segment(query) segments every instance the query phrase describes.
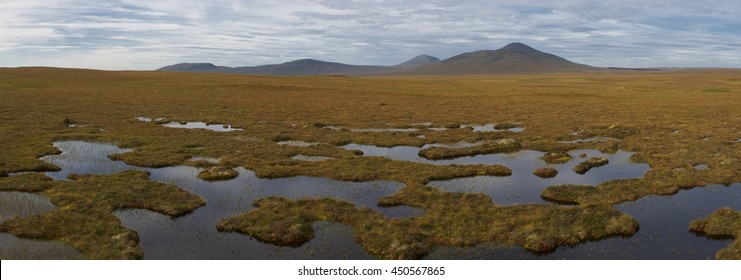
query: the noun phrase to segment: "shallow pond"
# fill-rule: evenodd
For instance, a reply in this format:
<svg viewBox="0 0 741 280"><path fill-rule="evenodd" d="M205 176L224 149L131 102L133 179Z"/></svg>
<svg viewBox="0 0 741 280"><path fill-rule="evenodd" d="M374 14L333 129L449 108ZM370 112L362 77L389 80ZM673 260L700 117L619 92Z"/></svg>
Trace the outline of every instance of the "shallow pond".
<svg viewBox="0 0 741 280"><path fill-rule="evenodd" d="M208 124L204 122L189 122L183 123L175 122L166 123L161 125L163 126L171 128L197 129L204 129L219 132L223 132L240 131L244 129L238 128L234 128L230 125L226 124Z"/></svg>
<svg viewBox="0 0 741 280"><path fill-rule="evenodd" d="M324 161L332 159L332 157L318 156L311 156L303 155L299 154L292 157L292 159L296 160L307 161Z"/></svg>
<svg viewBox="0 0 741 280"><path fill-rule="evenodd" d="M146 259L366 259L373 258L354 241L351 227L325 222L313 223L316 237L299 247L284 247L261 243L243 234L218 232L215 225L220 220L250 210L256 199L271 196L294 198L319 197L332 197L350 201L361 207L369 207L391 217L401 218L424 215L424 210L407 206L384 208L376 205L380 198L397 192L404 185L394 182L382 181L359 183L304 176L278 179L260 179L250 170L238 167L239 177L229 181L207 182L196 178L200 168L185 166L161 168L141 168L108 159L108 155L128 151L109 144L78 141L61 141L53 144L63 153L41 158L60 167L62 171L46 173L56 179L65 179L69 173L92 174L108 174L132 169L148 171L152 181L176 184L181 188L201 196L208 204L189 214L176 219L146 210L136 209L115 211L125 227L138 231ZM637 218L642 228L631 238L616 237L573 246L559 247L553 254L535 255L517 246L486 243L471 247L437 247L428 258L542 259L609 259L613 258L642 259L673 259L712 258L716 251L729 244L730 240L714 240L688 232L689 221L696 218L703 218L719 207L726 206L741 210L741 183L728 187L715 185L683 191L676 195L663 197L653 196L617 205L619 209ZM559 170L558 177L542 179L532 174L534 168L546 166L539 158L544 153L533 151L523 151L511 154L482 155L434 162L440 164L502 164L511 168L514 174L509 177L476 177L434 182L430 185L451 191L479 191L491 195L496 203L504 204L523 203L545 203L538 195L545 186L562 183L597 184L611 179L641 177L649 168L646 164L633 164L628 161L631 153L624 152L608 155L592 150L570 151L573 159L565 164L549 165ZM1 258L78 258L82 256L70 247L61 243L21 239L0 233ZM18 207L2 208L1 216L30 215L38 212L53 209L46 199L34 194L7 192L0 194L0 203L4 195ZM570 169L585 158L578 157L585 152L587 157L607 156L611 164L591 170L584 175L578 175ZM416 150L388 155L403 160L418 159L416 147L402 147ZM49 250L47 244L37 248L38 241L62 248ZM457 143L453 145L467 145L475 143Z"/></svg>
<svg viewBox="0 0 741 280"><path fill-rule="evenodd" d="M58 155L45 156L41 159L61 167L61 171L45 173L56 180L65 180L70 173L85 174L108 174L128 170L148 170L152 181L175 184L181 188L201 196L208 203L190 214L176 219L146 210L137 209L115 211L125 227L138 231L146 258L163 259L301 259L372 258L353 239L351 229L347 226L331 223L315 223L316 238L297 248L275 246L259 242L245 235L234 233L222 233L217 231L216 224L219 220L245 212L253 208L253 203L256 199L273 196L292 198L332 197L352 202L358 206L371 208L391 217L407 217L423 215L423 210L409 206L381 207L376 204L380 198L395 193L404 186L400 183L385 181L363 182L345 182L322 178L301 176L277 179L260 179L251 171L238 167L239 177L228 181L208 182L197 178L198 168L186 166L159 168L147 168L131 166L119 161L111 161L107 155L129 151L109 144L80 141L60 141L53 144L63 152ZM336 244L352 244L347 246L336 247Z"/></svg>
<svg viewBox="0 0 741 280"><path fill-rule="evenodd" d="M447 247L438 248L426 258L430 259L713 259L716 252L731 243L733 239L712 239L689 231L689 224L692 220L705 218L718 208L727 207L741 210L741 182L730 186L714 185L686 190L682 190L677 194L670 196L647 196L636 201L622 203L616 206L620 210L636 218L640 223L640 230L630 238L617 237L571 246L563 246L549 254L533 254L517 246L490 243L461 248Z"/></svg>
<svg viewBox="0 0 741 280"><path fill-rule="evenodd" d="M479 125L461 125L461 129L462 128L470 127L474 132L494 132L505 131L516 132L518 133L523 131L525 129L522 127L515 127L507 129L499 129L495 128L496 124L483 124Z"/></svg>
<svg viewBox="0 0 741 280"><path fill-rule="evenodd" d="M36 240L22 239L6 233L0 233L0 259L6 260L9 259L84 259L84 256L72 247L61 242L56 241ZM57 208L45 197L37 194L17 192L0 192L0 223L13 218L20 217L26 217L44 213Z"/></svg>
<svg viewBox="0 0 741 280"><path fill-rule="evenodd" d="M461 178L444 181L432 181L431 185L450 192L476 192L488 194L495 203L504 205L517 204L539 204L548 203L541 198L540 194L544 188L557 184L581 184L596 185L610 180L619 179L640 178L651 169L649 165L641 163L634 163L629 160L633 153L621 151L611 154L602 153L596 150L573 150L569 152L571 160L564 164L546 164L541 158L545 154L539 151L525 150L508 154L494 154L480 155L444 160L429 160L418 155L419 151L437 144L426 145L421 148L409 146L399 146L387 148L370 145L349 144L341 147L350 150L361 150L365 156L378 156L387 157L391 159L441 165L447 165L456 164L460 165L479 164L491 165L498 164L509 167L512 171L512 175L503 177L493 176L481 176ZM582 176L573 171L574 166L591 157L606 157L609 161L609 165L593 168ZM540 178L532 173L535 169L548 166L555 168L558 172L557 176L550 178ZM459 142L451 145L474 145L478 143ZM580 158L583 153L586 157Z"/></svg>
<svg viewBox="0 0 741 280"><path fill-rule="evenodd" d="M461 178L451 180L430 182L429 185L451 192L478 192L488 194L496 204L504 205L519 204L543 204L548 203L540 197L542 190L549 186L559 184L577 184L596 185L611 180L618 179L641 178L650 169L650 165L633 163L629 160L633 153L619 151L614 154L605 154L595 150L573 150L569 152L572 158L567 163L548 165L540 158L544 153L535 151L522 151L510 154L481 155L468 158L461 158L462 162L457 164L464 164L468 162L474 162L486 164L501 164L508 167L512 170L512 175L504 177L490 176L481 176ZM583 175L578 174L572 170L578 164L585 159L578 156L585 153L588 157L603 157L608 158L609 164L591 169ZM534 169L548 166L554 168L559 172L554 178L541 178L532 173Z"/></svg>

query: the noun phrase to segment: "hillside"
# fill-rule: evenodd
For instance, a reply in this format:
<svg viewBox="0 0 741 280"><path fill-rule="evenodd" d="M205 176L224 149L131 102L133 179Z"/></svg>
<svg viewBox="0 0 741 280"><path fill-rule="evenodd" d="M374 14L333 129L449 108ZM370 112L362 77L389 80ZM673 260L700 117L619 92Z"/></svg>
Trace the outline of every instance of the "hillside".
<svg viewBox="0 0 741 280"><path fill-rule="evenodd" d="M444 60L439 63L427 65L397 72L397 74L446 75L477 74L520 73L570 72L587 71L595 68L585 65L574 63L558 56L551 54L542 52L521 43L511 43L500 49L496 50L484 50L466 53L461 54Z"/></svg>
<svg viewBox="0 0 741 280"><path fill-rule="evenodd" d="M462 75L489 74L524 73L575 72L587 71L598 69L587 65L575 63L555 55L539 51L521 43L511 43L500 49L494 50L482 50L460 54L442 61L435 57L427 55L421 55L399 64L392 66L353 65L309 59L304 59L278 64L242 67L233 67L217 66L210 63L184 63L168 66L158 69L158 71L187 72L213 72L270 75L327 75L331 74L346 75Z"/></svg>

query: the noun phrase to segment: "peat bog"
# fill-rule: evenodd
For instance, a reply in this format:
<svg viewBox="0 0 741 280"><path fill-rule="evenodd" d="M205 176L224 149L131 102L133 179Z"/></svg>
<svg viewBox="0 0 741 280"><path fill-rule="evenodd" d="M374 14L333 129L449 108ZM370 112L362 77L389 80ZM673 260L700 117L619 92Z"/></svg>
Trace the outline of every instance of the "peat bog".
<svg viewBox="0 0 741 280"><path fill-rule="evenodd" d="M42 68L0 69L0 78L11 87L0 89L4 121L0 125L0 199L3 203L0 239L2 258L301 259L430 258L481 258L672 259L739 258L737 232L741 171L737 105L741 103L741 88L732 82L738 71L722 70L439 77L275 77L238 75L100 71ZM728 88L708 95L704 88ZM575 77L586 82L561 83Z"/></svg>

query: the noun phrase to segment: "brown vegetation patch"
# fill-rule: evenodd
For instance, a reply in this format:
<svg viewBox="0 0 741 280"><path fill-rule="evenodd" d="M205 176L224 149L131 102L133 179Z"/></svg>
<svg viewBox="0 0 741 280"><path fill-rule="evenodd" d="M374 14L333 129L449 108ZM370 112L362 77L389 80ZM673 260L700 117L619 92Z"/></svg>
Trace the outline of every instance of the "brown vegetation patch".
<svg viewBox="0 0 741 280"><path fill-rule="evenodd" d="M117 209L136 208L146 209L175 217L186 214L206 203L200 198L173 186L149 181L148 173L139 171L127 171L111 175L70 175L71 181L53 181L40 174L21 174L29 182L35 182L39 186L17 184L17 176L0 179L1 190L36 191L44 190L41 194L49 197L50 201L59 207L57 210L34 216L9 220L0 225L0 232L7 232L23 238L31 238L63 241L73 246L91 259L138 259L143 257L137 233L123 227L118 219L112 212Z"/></svg>
<svg viewBox="0 0 741 280"><path fill-rule="evenodd" d="M480 242L503 242L519 244L529 250L540 252L552 251L560 245L573 244L614 235L632 235L638 228L637 220L606 205L594 205L579 207L571 207L548 205L526 205L506 207L499 207L481 200L478 195L458 194L448 194L419 186L427 211L425 216L406 219L389 219L378 213L367 208L357 209L351 203L330 199L313 199L291 200L283 198L269 198L258 200L255 204L256 208L246 213L220 221L217 226L221 230L245 233L263 241L281 245L299 245L313 238L311 224L315 221L329 221L347 224L353 227L355 239L369 252L379 257L389 259L408 259L419 258L429 253L433 246L456 245L473 245ZM434 197L434 206L429 205L429 199ZM405 200L404 204L414 203Z"/></svg>
<svg viewBox="0 0 741 280"><path fill-rule="evenodd" d="M704 219L692 221L689 226L690 230L699 233L714 237L735 237L735 240L728 246L722 249L716 253L716 259L741 260L741 211L736 211L730 208L720 208L715 211L709 216Z"/></svg>
<svg viewBox="0 0 741 280"><path fill-rule="evenodd" d="M550 178L555 177L558 173L558 171L554 168L548 167L544 167L546 168L538 168L533 171L533 174L541 178Z"/></svg>
<svg viewBox="0 0 741 280"><path fill-rule="evenodd" d="M296 147L277 145L275 141L291 140L338 145L353 143L386 147L403 145L421 147L426 144L489 141L510 137L517 139L517 150L562 151L573 149L597 149L603 152L622 150L636 152L630 160L648 164L653 168L641 179L611 181L587 189L563 188L556 191L546 189L543 195L579 205L620 203L653 194L672 194L683 188L741 182L741 150L736 142L741 115L737 113L741 94L701 94L706 88L724 88L733 93L741 92L741 84L726 82L739 76L739 70L670 71L631 73L581 73L532 75L432 77L281 77L150 72L126 72L39 68L0 69L4 85L14 90L1 90L0 153L0 174L30 171L51 171L60 169L37 158L60 152L50 144L56 140L75 139L106 141L135 151L110 156L137 166L159 167L183 164L193 156L222 157L220 165L252 169L259 177L317 176L350 181L393 180L405 183L407 187L385 202L407 204L430 210L443 204L448 213L466 213L468 208L489 207L491 200L485 196L430 192L419 186L430 180L489 174L510 174L507 167L467 166L440 166L396 161L375 157L359 157L350 151L327 145ZM215 133L204 130L172 129L139 121L131 116L154 116L174 120L217 120L245 129L226 133ZM451 129L438 131L426 130L422 139L419 132L378 133L323 129L326 124L349 127L385 127L387 123L415 123L428 122ZM528 124L523 132L474 133L469 129L455 129L466 123L499 123L513 121ZM13 184L19 188L40 191L51 189L44 180L20 175L0 179L26 181L29 185ZM497 152L500 146L486 150L440 151L443 158ZM563 144L557 141L575 139L574 130L579 138L612 137L622 141ZM296 154L333 157L332 161L306 162L291 160ZM435 228L458 222L443 215L432 215L440 220L429 220L425 226ZM465 231L477 236L489 231L486 227L473 227ZM72 128L62 122L64 117L89 126ZM696 170L691 167L699 162L714 167L707 170ZM565 79L581 79L580 83L558 83ZM471 216L465 218L475 221L480 217ZM457 205L458 199L468 201Z"/></svg>
<svg viewBox="0 0 741 280"><path fill-rule="evenodd" d="M573 168L574 171L579 174L584 174L590 170L591 169L595 167L603 166L609 163L609 159L602 157L598 158L594 157L582 162L581 162Z"/></svg>
<svg viewBox="0 0 741 280"><path fill-rule="evenodd" d="M485 154L502 153L511 153L519 151L522 146L513 139L501 139L499 140L490 142L470 147L459 148L455 148L433 147L425 149L419 151L418 155L431 160L438 160Z"/></svg>
<svg viewBox="0 0 741 280"><path fill-rule="evenodd" d="M541 158L548 164L561 164L566 163L571 160L571 156L566 152L552 152L544 154Z"/></svg>
<svg viewBox="0 0 741 280"><path fill-rule="evenodd" d="M212 166L214 167L209 167L203 170L198 173L198 178L208 181L213 181L230 180L237 177L239 174L237 171L231 168L223 166Z"/></svg>

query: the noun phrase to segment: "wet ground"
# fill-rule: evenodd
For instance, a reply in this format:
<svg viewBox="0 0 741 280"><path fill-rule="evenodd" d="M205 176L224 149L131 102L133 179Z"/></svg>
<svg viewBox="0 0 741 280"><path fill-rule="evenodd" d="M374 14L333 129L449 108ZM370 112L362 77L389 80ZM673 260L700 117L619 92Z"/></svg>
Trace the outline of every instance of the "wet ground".
<svg viewBox="0 0 741 280"><path fill-rule="evenodd" d="M440 165L452 165L482 164L491 165L498 164L506 166L512 169L512 175L504 177L492 176L481 176L462 178L444 181L432 181L429 185L451 192L476 192L488 194L495 203L504 205L517 204L539 204L548 203L540 198L540 194L545 187L558 184L581 184L596 185L611 180L618 179L641 178L651 168L646 164L633 163L629 160L633 153L619 151L614 154L602 153L596 150L573 150L569 152L571 160L563 164L546 164L541 158L545 154L539 151L525 150L509 154L494 154L463 157L447 160L430 160L417 156L420 150L436 145L443 146L439 144L426 145L421 148L408 146L399 146L387 148L369 145L349 144L341 147L350 150L361 150L365 156L379 156L400 160ZM609 165L593 168L582 176L573 171L574 167L586 158L604 157L609 160ZM558 175L552 178L541 178L531 173L536 169L542 167L553 167L558 171ZM475 145L476 143L459 142L448 146L459 147ZM580 158L583 153L585 158Z"/></svg>
<svg viewBox="0 0 741 280"><path fill-rule="evenodd" d="M614 237L598 241L593 241L573 246L563 246L549 254L533 254L516 245L494 244L481 244L471 247L454 248L452 247L438 248L425 258L432 259L715 259L715 253L732 242L732 239L712 239L689 231L689 225L692 220L705 218L718 208L727 207L741 210L741 182L730 186L714 185L682 191L672 196L648 196L632 202L620 203L616 207L620 210L636 218L640 224L640 230L629 238Z"/></svg>
<svg viewBox="0 0 741 280"><path fill-rule="evenodd" d="M403 188L401 183L381 181L359 183L304 176L278 179L260 179L250 170L238 167L239 177L229 181L209 182L196 178L200 168L185 166L161 168L141 168L108 159L108 155L131 151L108 144L79 141L63 141L53 143L63 153L40 158L61 167L61 171L45 173L56 180L65 180L70 173L87 174L108 174L128 170L146 170L153 181L175 184L181 188L201 196L208 204L187 215L176 219L146 210L120 210L115 213L126 227L138 231L146 259L363 259L374 258L353 240L351 227L327 222L314 222L315 238L299 247L285 247L262 243L242 234L217 232L215 225L218 221L252 209L255 199L272 196L293 198L330 197L349 201L360 207L372 208L390 217L401 218L424 215L424 210L407 206L385 208L377 206L378 200ZM703 218L719 207L727 206L741 210L741 183L729 187L715 185L683 191L676 195L663 197L653 196L617 205L619 209L637 218L641 226L640 231L630 238L616 237L569 247L560 247L550 254L536 255L516 246L501 244L481 244L471 247L444 247L435 249L427 258L478 259L561 259L699 259L712 258L717 250L729 244L731 240L714 240L688 232L688 225L692 219ZM363 150L368 155L386 156L394 159L441 164L501 164L511 168L514 175L507 177L483 176L431 182L432 186L450 191L486 192L496 204L545 203L539 195L543 188L552 184L569 183L595 185L608 180L641 177L650 167L629 162L631 153L620 151L614 154L604 154L594 150L571 150L572 160L564 164L548 165L539 159L544 153L534 151L465 157L441 161L431 161L416 156L420 148L414 147L383 148L350 144L343 148ZM80 253L62 243L19 239L11 235L0 234L1 256L7 258L80 258ZM0 192L1 218L33 215L56 208L40 195L12 192ZM584 159L578 156L583 153L590 157L605 156L611 161L608 165L592 169L584 175L575 174L571 168ZM552 179L542 179L532 174L533 169L546 166L555 167L560 173ZM462 142L451 145L463 146L476 144Z"/></svg>
<svg viewBox="0 0 741 280"><path fill-rule="evenodd" d="M22 239L6 233L0 233L0 259L6 260L9 259L82 259L85 257L75 249L70 246L58 241L53 241ZM45 197L37 194L17 192L0 192L0 223L18 217L26 217L51 211L57 208Z"/></svg>

